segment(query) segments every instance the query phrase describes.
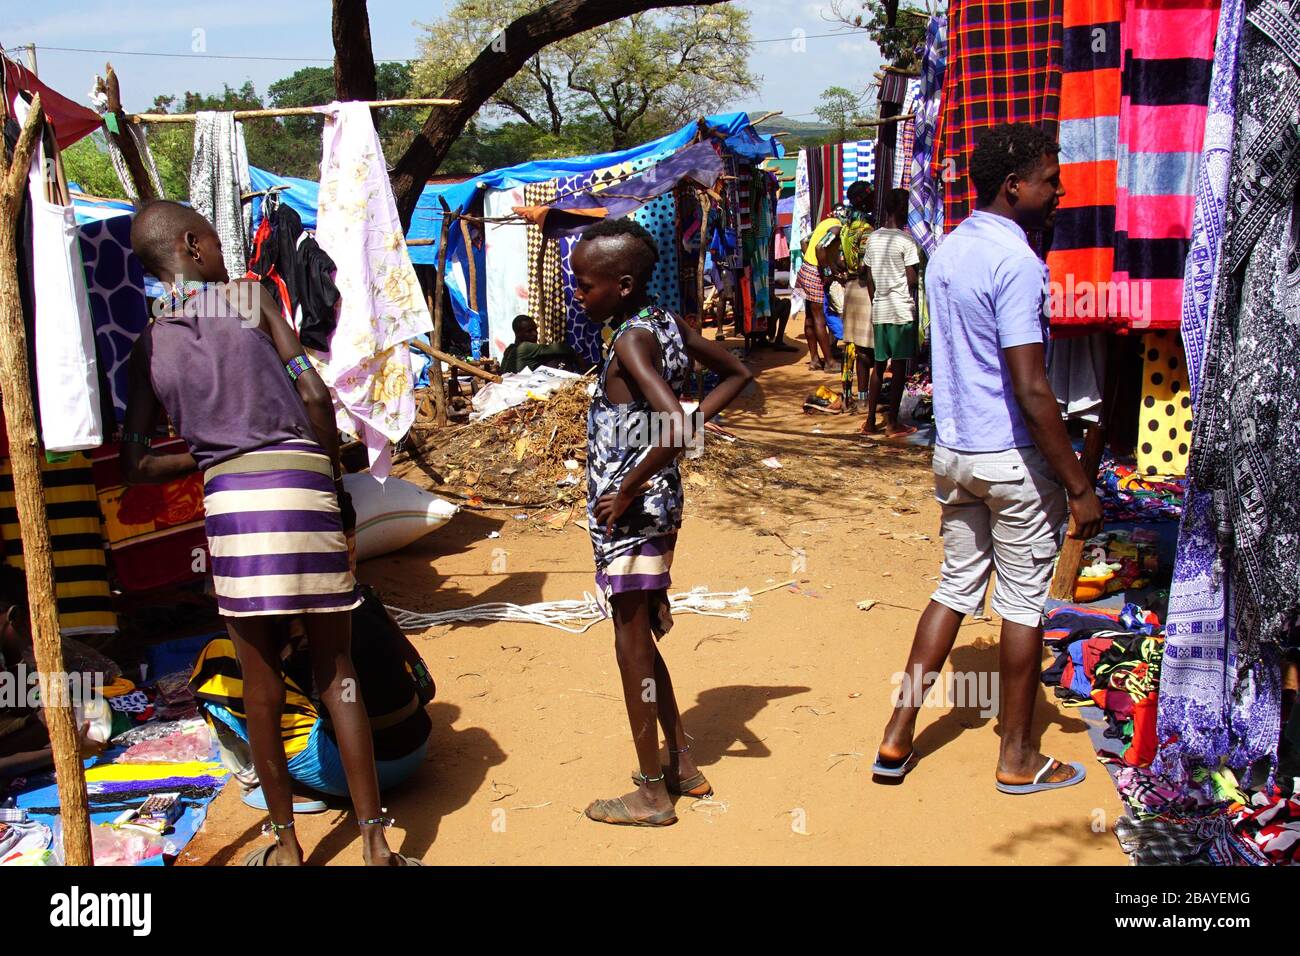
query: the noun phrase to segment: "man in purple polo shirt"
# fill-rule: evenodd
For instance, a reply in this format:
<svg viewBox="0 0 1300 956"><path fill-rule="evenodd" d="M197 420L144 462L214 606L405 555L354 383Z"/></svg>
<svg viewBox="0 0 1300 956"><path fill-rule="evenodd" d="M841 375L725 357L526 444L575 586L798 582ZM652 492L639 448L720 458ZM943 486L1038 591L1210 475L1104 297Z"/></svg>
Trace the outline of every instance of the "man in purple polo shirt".
<svg viewBox="0 0 1300 956"><path fill-rule="evenodd" d="M1031 731L1042 649L1041 619L1060 532L1069 511L1075 536L1087 539L1101 530L1102 507L1073 450L1045 372L1046 269L1026 241L1026 231L1049 228L1062 195L1056 142L1041 130L1025 123L990 128L973 151L969 170L977 190L977 209L944 240L925 272L931 327L936 445L933 462L937 498L941 504L944 556L940 584L919 621L895 708L884 734L873 772L880 777L903 777L915 762L913 739L920 706L952 649L963 617L978 610L992 569L997 571L992 607L1002 619L1000 646L1000 751L994 783L1002 792L1020 794L1071 786L1085 779L1081 763L1065 764L1039 753Z"/></svg>

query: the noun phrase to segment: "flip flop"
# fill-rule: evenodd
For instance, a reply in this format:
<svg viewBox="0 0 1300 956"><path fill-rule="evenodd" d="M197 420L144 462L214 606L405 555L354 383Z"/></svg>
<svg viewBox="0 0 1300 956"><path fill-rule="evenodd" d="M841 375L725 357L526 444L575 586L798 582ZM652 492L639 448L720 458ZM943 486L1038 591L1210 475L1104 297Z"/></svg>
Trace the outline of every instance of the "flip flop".
<svg viewBox="0 0 1300 956"><path fill-rule="evenodd" d="M1006 784L995 780L997 790L1006 794L1020 795L1065 788L1081 783L1086 778L1086 768L1081 763L1072 762L1067 765L1076 772L1070 777L1060 782L1041 782L1043 778L1063 764L1059 761L1049 757L1044 765L1029 784Z"/></svg>
<svg viewBox="0 0 1300 956"><path fill-rule="evenodd" d="M902 441L917 433L918 429L912 426L908 426L905 430L892 434L885 432L884 437L885 441Z"/></svg>
<svg viewBox="0 0 1300 956"><path fill-rule="evenodd" d="M293 805L293 813L298 814L307 814L325 812L328 808L326 802L319 800L307 800L303 801L295 801ZM268 810L268 808L263 789L259 786L245 794L241 798L242 802L249 807L264 811Z"/></svg>
<svg viewBox="0 0 1300 956"><path fill-rule="evenodd" d="M593 821L616 825L658 827L671 825L677 822L677 816L673 808L653 814L649 817L639 818L633 815L623 799L619 798L595 800L585 811L586 816Z"/></svg>
<svg viewBox="0 0 1300 956"><path fill-rule="evenodd" d="M915 751L909 751L908 755L901 761L891 765L884 763L883 759L878 752L872 767L872 774L876 776L893 779L900 779L906 776L915 765L917 761Z"/></svg>
<svg viewBox="0 0 1300 956"><path fill-rule="evenodd" d="M420 867L424 866L423 862L416 858L402 854L395 854L393 855L403 861L403 866L409 866Z"/></svg>

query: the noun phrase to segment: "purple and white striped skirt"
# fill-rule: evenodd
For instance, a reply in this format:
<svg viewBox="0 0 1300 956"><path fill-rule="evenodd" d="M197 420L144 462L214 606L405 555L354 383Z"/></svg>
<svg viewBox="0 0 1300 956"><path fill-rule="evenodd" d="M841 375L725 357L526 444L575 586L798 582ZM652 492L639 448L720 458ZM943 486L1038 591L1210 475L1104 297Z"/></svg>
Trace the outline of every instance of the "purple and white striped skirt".
<svg viewBox="0 0 1300 956"><path fill-rule="evenodd" d="M206 528L219 613L224 616L282 615L349 611L361 603L352 571L328 457L313 443L284 443L251 452L210 467L204 475Z"/></svg>
<svg viewBox="0 0 1300 956"><path fill-rule="evenodd" d="M672 585L670 572L677 538L676 533L652 537L638 541L630 547L621 549L616 557L604 559L597 557L596 584L604 596L634 591L654 591L665 590Z"/></svg>

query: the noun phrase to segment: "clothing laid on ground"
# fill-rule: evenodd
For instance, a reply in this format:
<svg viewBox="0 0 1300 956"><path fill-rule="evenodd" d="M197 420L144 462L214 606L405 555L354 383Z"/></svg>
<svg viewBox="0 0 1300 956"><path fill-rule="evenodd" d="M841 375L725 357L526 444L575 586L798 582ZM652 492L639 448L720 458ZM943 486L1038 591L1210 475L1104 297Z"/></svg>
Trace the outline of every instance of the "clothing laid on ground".
<svg viewBox="0 0 1300 956"><path fill-rule="evenodd" d="M619 491L622 482L665 436L655 434L651 405L642 398L626 404L613 403L606 393L606 378L618 339L636 329L653 335L662 356L661 374L675 395L681 396L691 365L676 319L657 307L647 307L616 328L588 413L588 520L595 559L597 587L605 597L631 591L656 591L662 599L663 615L667 614L666 589L671 585L670 570L675 540L682 521L683 489L677 460L650 477L647 488L617 520L610 534L595 518L595 507L602 495Z"/></svg>
<svg viewBox="0 0 1300 956"><path fill-rule="evenodd" d="M873 231L866 241L863 262L870 271L875 288L872 304L872 320L876 325L897 324L909 324L915 319L915 303L908 283L907 268L918 266L920 260L915 242L905 230L886 227Z"/></svg>
<svg viewBox="0 0 1300 956"><path fill-rule="evenodd" d="M926 288L931 324L932 369L937 444L951 449L972 452L998 452L1034 444L1015 399L1003 349L1047 341L1044 307L1046 284L1045 267L1029 247L1023 230L1008 218L977 210L949 235L928 264Z"/></svg>
<svg viewBox="0 0 1300 956"><path fill-rule="evenodd" d="M1031 627L1039 626L1059 542L1059 533L1068 512L1065 493L1050 465L1034 447L1016 448L993 453L969 454L936 445L933 464L937 500L941 503L944 558L939 586L931 599L963 614L972 614L980 608L991 571L997 571L991 608L1004 619Z"/></svg>

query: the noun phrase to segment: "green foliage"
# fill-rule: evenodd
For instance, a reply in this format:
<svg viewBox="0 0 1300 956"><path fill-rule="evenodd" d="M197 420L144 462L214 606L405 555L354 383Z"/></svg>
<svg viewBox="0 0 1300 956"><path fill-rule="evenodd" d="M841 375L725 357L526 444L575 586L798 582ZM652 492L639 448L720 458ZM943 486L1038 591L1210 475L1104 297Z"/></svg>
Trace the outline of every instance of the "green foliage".
<svg viewBox="0 0 1300 956"><path fill-rule="evenodd" d="M844 142L850 139L861 139L859 129L853 125L857 120L866 118L862 110L861 101L862 97L847 88L834 86L823 91L821 104L814 110L822 121L832 127L832 133L823 141L830 143Z"/></svg>
<svg viewBox="0 0 1300 956"><path fill-rule="evenodd" d="M509 116L556 138L571 124L584 125L592 116L602 121L607 133L600 138L613 147L625 147L707 114L756 87L757 78L748 71L749 13L726 3L715 7L685 7L628 16L547 47L489 99L490 117ZM493 42L506 23L537 7L537 0L460 0L442 21L427 25L414 75L414 88L422 95L436 95L487 46Z"/></svg>
<svg viewBox="0 0 1300 956"><path fill-rule="evenodd" d="M834 14L844 23L864 29L877 44L885 61L902 69L914 69L920 66L928 15L924 8L905 2L899 2L894 26L888 26L887 9L884 0L851 0L849 7L857 6L856 10L843 10L838 3L833 5Z"/></svg>
<svg viewBox="0 0 1300 956"><path fill-rule="evenodd" d="M66 177L70 183L75 182L88 194L109 198L125 198L125 194L111 163L103 132L97 132L79 141L61 152Z"/></svg>

